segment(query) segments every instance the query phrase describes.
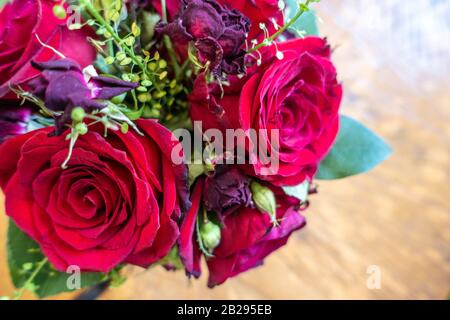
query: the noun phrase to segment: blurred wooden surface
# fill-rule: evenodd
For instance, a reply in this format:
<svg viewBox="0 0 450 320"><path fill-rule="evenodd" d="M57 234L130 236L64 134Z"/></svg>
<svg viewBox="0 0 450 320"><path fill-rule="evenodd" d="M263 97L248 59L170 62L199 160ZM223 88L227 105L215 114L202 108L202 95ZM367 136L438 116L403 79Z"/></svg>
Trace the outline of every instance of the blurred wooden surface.
<svg viewBox="0 0 450 320"><path fill-rule="evenodd" d="M287 246L270 257L264 266L240 276L213 290L206 289L206 274L198 281L188 281L182 272L167 272L158 267L147 271L135 268L128 268L129 279L126 284L103 295L102 299L381 299L445 299L450 292L450 190L448 186L450 179L450 91L449 52L440 52L442 47L432 47L432 51L417 53L417 64L405 64L407 58L414 60L414 55L399 37L373 36L379 26L366 26L370 22L363 17L373 0L326 0L319 5L319 13L323 21L322 32L336 48L334 59L347 92L342 111L364 122L388 140L395 150L395 155L384 164L369 174L341 181L320 183L320 194L312 199L312 206L306 214L308 218L308 228L294 235ZM6 218L0 213L0 296L11 294L12 288L7 272L4 246ZM378 266L381 271L381 290L371 290L366 287L368 266ZM370 12L374 21L380 22L375 12ZM399 1L376 1L380 5ZM420 67L424 65L437 66L433 69ZM58 298L71 298L70 294ZM412 55L407 57L402 50Z"/></svg>

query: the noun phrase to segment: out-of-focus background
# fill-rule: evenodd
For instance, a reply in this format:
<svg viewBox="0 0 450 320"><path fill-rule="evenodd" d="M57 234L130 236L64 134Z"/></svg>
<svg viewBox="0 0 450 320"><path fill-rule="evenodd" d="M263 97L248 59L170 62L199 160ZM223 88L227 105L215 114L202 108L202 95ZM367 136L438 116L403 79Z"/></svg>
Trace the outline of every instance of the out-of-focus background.
<svg viewBox="0 0 450 320"><path fill-rule="evenodd" d="M450 0L323 0L317 7L322 33L335 48L334 59L345 87L345 99L341 111L365 123L386 139L394 147L395 155L371 173L346 180L320 183L320 194L312 199L312 206L306 214L309 222L307 228L293 236L287 246L268 258L264 266L240 276L213 290L206 289L206 274L198 281L188 281L182 272L167 272L158 267L147 271L135 268L127 269L128 281L120 288L107 290L102 299L349 299L446 299L450 293L450 21ZM5 243L6 217L0 213L0 296L12 293L6 263ZM375 277L379 275L381 288L373 289ZM72 298L70 294L58 298Z"/></svg>

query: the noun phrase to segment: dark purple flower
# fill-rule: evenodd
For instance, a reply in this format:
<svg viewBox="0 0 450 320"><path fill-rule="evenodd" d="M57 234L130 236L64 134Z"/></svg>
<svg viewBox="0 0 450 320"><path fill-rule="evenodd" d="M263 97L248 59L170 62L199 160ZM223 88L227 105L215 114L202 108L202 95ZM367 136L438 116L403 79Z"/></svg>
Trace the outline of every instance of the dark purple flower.
<svg viewBox="0 0 450 320"><path fill-rule="evenodd" d="M12 106L14 107L6 107L0 106L0 144L7 138L23 134L27 132L27 126L30 119L31 109L26 107Z"/></svg>
<svg viewBox="0 0 450 320"><path fill-rule="evenodd" d="M183 0L182 6L180 11L172 22L168 23L159 23L156 29L158 33L169 35L176 45L185 45L192 41L198 52L198 58L203 65L209 62L209 68L215 75L220 77L224 73L233 75L245 72L244 60L245 52L242 48L247 37L250 27L250 20L246 17L236 10L230 10L225 8L214 0Z"/></svg>
<svg viewBox="0 0 450 320"><path fill-rule="evenodd" d="M218 214L220 218L231 213L236 209L240 207L251 207L253 206L250 188L250 180L236 167L228 165L218 165L213 175L206 178L205 181L205 187L203 193L203 197L205 208L209 211L214 211Z"/></svg>
<svg viewBox="0 0 450 320"><path fill-rule="evenodd" d="M53 111L63 111L64 113L56 119L56 134L60 134L64 129L64 125L70 121L71 112L73 108L80 107L89 113L95 110L100 110L106 106L100 100L107 100L126 92L136 88L139 84L123 81L118 79L95 76L86 79L79 64L71 59L63 59L59 60L46 62L40 62L32 61L32 66L42 72L42 76L32 80L29 84L33 93L44 101L47 108Z"/></svg>

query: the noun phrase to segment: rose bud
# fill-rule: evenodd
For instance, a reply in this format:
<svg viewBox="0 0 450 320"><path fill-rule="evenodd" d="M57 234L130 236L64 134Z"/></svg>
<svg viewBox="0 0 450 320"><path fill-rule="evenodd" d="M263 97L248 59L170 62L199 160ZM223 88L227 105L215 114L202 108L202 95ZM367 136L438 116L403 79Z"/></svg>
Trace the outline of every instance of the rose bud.
<svg viewBox="0 0 450 320"><path fill-rule="evenodd" d="M189 42L193 42L195 47L198 52L198 58L201 64L205 65L209 63L208 67L216 77L221 77L222 73L233 74L245 73L244 61L245 51L243 47L250 28L250 21L238 11L225 8L214 0L184 0L180 10L174 21L167 24L162 22L157 25L156 30L159 34L167 34L174 42L176 46L186 46Z"/></svg>
<svg viewBox="0 0 450 320"><path fill-rule="evenodd" d="M72 110L77 107L81 108L88 113L94 110L99 110L105 107L99 100L107 100L120 95L137 87L139 84L123 81L118 79L95 76L88 76L84 74L79 64L71 59L64 59L60 60L45 62L40 62L32 61L33 67L42 72L42 76L35 79L29 82L33 94L40 98L44 101L47 108L53 111L64 111L63 115L56 118L56 135L64 131L64 125L71 121Z"/></svg>
<svg viewBox="0 0 450 320"><path fill-rule="evenodd" d="M210 221L203 223L200 228L200 234L203 244L205 247L209 252L213 252L216 247L219 246L221 238L221 231L220 226L216 225L216 224Z"/></svg>
<svg viewBox="0 0 450 320"><path fill-rule="evenodd" d="M9 107L2 107L0 103L0 143L1 143L8 138L26 133L29 120L30 120L31 110L28 108L19 108L19 106Z"/></svg>
<svg viewBox="0 0 450 320"><path fill-rule="evenodd" d="M258 210L264 213L268 213L271 218L272 224L277 225L278 224L276 218L276 201L275 196L272 190L256 182L252 182L251 187L253 200Z"/></svg>
<svg viewBox="0 0 450 320"><path fill-rule="evenodd" d="M205 178L205 187L203 193L203 199L205 207L208 211L214 211L218 214L220 219L225 215L229 214L239 207L252 207L252 201L250 189L250 179L242 173L237 167L226 165L216 165L214 174Z"/></svg>

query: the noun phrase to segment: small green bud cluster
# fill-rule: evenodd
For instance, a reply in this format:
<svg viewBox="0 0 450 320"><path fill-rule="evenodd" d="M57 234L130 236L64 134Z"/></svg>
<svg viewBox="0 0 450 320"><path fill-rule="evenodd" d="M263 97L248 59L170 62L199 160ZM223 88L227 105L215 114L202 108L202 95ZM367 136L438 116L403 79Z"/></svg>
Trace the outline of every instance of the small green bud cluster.
<svg viewBox="0 0 450 320"><path fill-rule="evenodd" d="M84 135L88 133L88 128L86 124L83 121L86 115L85 111L83 108L79 107L75 107L74 109L73 107L71 114L71 118L73 122L73 129L76 133L80 135Z"/></svg>

